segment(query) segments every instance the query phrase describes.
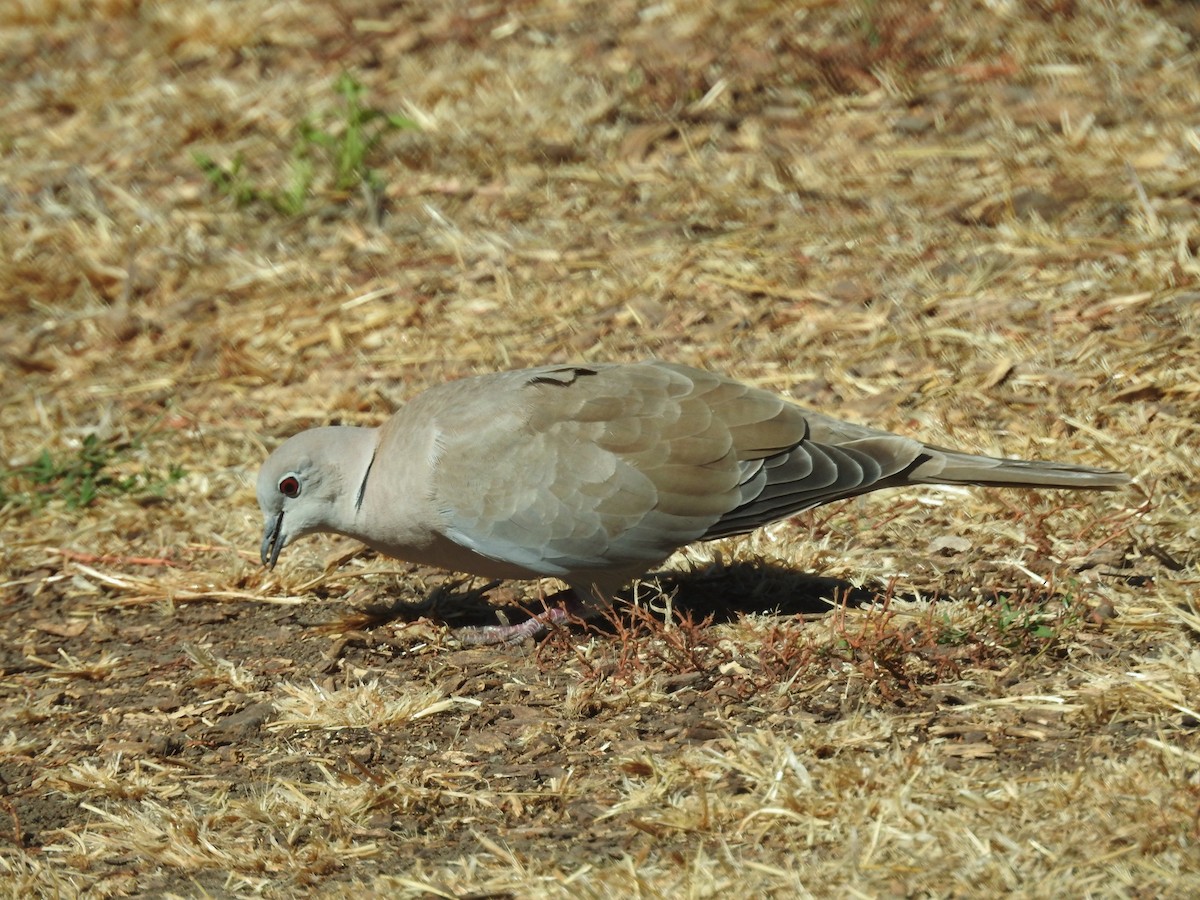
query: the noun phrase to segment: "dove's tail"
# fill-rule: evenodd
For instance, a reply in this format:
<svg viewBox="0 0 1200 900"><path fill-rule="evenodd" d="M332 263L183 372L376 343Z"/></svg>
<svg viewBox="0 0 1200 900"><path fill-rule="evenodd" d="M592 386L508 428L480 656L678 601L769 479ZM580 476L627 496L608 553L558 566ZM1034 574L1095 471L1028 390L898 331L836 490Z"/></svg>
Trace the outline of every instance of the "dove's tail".
<svg viewBox="0 0 1200 900"><path fill-rule="evenodd" d="M742 462L741 503L720 518L701 537L708 539L744 533L774 520L826 503L878 490L916 484L952 484L1035 488L1116 489L1130 482L1129 476L1119 471L1060 463L986 457L929 445L897 435L875 433L834 444L806 440L784 452L765 459L752 459Z"/></svg>
<svg viewBox="0 0 1200 900"><path fill-rule="evenodd" d="M1132 480L1126 473L1114 470L1062 463L987 457L927 445L906 473L908 483L935 484L965 484L989 486L1109 490L1124 486Z"/></svg>

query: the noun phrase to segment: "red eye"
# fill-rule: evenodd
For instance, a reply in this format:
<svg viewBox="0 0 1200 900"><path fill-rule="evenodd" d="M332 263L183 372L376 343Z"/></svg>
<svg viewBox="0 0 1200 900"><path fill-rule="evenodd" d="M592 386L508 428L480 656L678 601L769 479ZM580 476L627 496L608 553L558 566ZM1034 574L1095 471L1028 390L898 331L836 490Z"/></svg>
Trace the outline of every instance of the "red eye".
<svg viewBox="0 0 1200 900"><path fill-rule="evenodd" d="M297 497L300 493L301 488L299 480L294 475L286 475L279 483L278 488L281 493L287 497L292 498Z"/></svg>

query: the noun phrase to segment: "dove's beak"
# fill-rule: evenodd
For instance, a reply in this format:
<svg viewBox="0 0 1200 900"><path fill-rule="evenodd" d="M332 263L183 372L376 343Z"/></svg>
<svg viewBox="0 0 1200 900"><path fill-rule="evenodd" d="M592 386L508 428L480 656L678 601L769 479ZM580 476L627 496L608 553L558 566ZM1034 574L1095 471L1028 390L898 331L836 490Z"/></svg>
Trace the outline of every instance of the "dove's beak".
<svg viewBox="0 0 1200 900"><path fill-rule="evenodd" d="M273 569L281 550L286 542L282 530L284 513L281 511L275 519L267 519L260 551L260 558L263 565L269 569Z"/></svg>

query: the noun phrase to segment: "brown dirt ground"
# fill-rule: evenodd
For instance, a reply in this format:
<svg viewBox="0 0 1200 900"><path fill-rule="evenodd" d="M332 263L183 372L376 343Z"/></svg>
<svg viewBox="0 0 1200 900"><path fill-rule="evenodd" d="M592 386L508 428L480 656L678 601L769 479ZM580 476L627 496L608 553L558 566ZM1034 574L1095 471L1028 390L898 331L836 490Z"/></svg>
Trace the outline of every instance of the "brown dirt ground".
<svg viewBox="0 0 1200 900"><path fill-rule="evenodd" d="M0 883L8 896L626 896L1194 896L1200 893L1200 672L1196 498L1200 481L1200 130L1197 6L1181 2L861 2L361 3L20 0L0 8L0 529ZM553 361L641 359L650 355L719 369L845 417L984 452L1118 466L1136 477L1128 491L1085 495L928 489L866 498L817 510L740 540L687 550L635 590L611 621L511 647L462 649L444 625L494 621L493 605L528 606L553 584L488 586L360 553L350 541L311 537L290 548L273 574L260 570L253 479L262 457L285 436L315 423L376 423L416 391L454 376ZM408 117L370 152L375 186L338 187L321 147L298 137L306 120L346 144L335 80L346 71L363 86L365 105ZM280 211L305 149L312 180L303 210ZM203 173L195 154L208 155L247 190L240 202Z"/></svg>

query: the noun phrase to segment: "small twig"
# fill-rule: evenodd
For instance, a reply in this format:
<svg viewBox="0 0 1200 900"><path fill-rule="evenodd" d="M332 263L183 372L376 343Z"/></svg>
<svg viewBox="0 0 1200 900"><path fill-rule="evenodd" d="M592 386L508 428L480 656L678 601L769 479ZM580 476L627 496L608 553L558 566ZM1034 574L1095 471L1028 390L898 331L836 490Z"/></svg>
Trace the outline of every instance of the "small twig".
<svg viewBox="0 0 1200 900"><path fill-rule="evenodd" d="M120 601L123 606L141 602L155 602L168 599L173 602L185 602L207 600L244 600L275 605L302 605L306 600L300 596L280 597L269 597L262 594L243 591L193 589L182 586L163 586L156 581L144 580L128 576L116 578L78 561L76 566L82 574L113 588L132 593L134 598Z"/></svg>
<svg viewBox="0 0 1200 900"><path fill-rule="evenodd" d="M1147 194L1135 169L1130 163L1126 162L1125 166L1127 174L1132 184L1148 226L1155 231L1161 231L1160 221L1152 207Z"/></svg>
<svg viewBox="0 0 1200 900"><path fill-rule="evenodd" d="M158 566L178 567L179 563L167 558L127 556L85 553L62 548L50 548L51 552L59 553L64 559L73 561L92 564L133 565Z"/></svg>
<svg viewBox="0 0 1200 900"><path fill-rule="evenodd" d="M13 841L15 846L20 849L25 849L20 818L13 802L7 797L2 797L0 803L12 819L13 829Z"/></svg>
<svg viewBox="0 0 1200 900"><path fill-rule="evenodd" d="M385 779L370 770L360 761L348 753L345 758L353 766L358 769L360 773L378 787L383 787L386 783Z"/></svg>

